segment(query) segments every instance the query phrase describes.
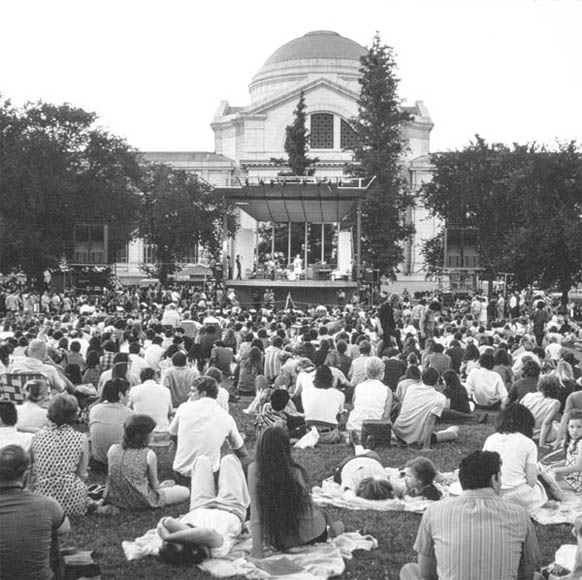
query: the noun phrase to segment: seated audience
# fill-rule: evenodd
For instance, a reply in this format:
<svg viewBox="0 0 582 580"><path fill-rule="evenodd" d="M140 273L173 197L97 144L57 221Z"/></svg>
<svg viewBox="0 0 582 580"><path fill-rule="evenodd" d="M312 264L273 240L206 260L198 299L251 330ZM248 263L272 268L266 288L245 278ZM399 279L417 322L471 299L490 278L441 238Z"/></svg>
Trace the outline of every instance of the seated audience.
<svg viewBox="0 0 582 580"><path fill-rule="evenodd" d="M343 418L345 397L343 393L333 387L333 376L329 367L324 365L317 368L315 374L313 382L313 388L308 388L302 392L302 404L305 415L305 421L308 429L313 426L317 428L319 435L318 443L331 444L339 442L341 438L338 419Z"/></svg>
<svg viewBox="0 0 582 580"><path fill-rule="evenodd" d="M89 444L86 436L72 428L78 417L78 404L76 398L66 393L52 399L48 411L49 425L33 435L31 448L33 461L34 479L34 492L55 499L62 507L66 515L83 515L87 512L90 502L84 481L87 477L87 471L89 456Z"/></svg>
<svg viewBox="0 0 582 580"><path fill-rule="evenodd" d="M303 467L292 459L287 431L279 427L271 427L264 431L258 441L255 462L249 465L248 473L249 489L251 500L251 526L252 544L251 557L262 558L264 554L264 542L278 550L285 550L298 546L320 542L325 542L328 536L326 520L323 514L311 504L309 480Z"/></svg>
<svg viewBox="0 0 582 580"><path fill-rule="evenodd" d="M575 409L570 412L567 423L567 433L564 447L566 456L564 461L553 466L552 473L559 482L560 486L567 490L572 490L576 492L582 492L582 411Z"/></svg>
<svg viewBox="0 0 582 580"><path fill-rule="evenodd" d="M538 481L538 449L532 439L535 422L533 415L527 408L519 404L513 404L502 411L497 431L486 439L483 447L483 451L493 451L499 454L501 461L501 472L499 494L505 499L531 510L543 505L549 500L542 485Z"/></svg>
<svg viewBox="0 0 582 580"><path fill-rule="evenodd" d="M187 357L183 352L179 351L173 354L171 358L171 366L165 370L162 383L166 387L168 388L171 394L172 405L174 409L187 400L193 380L201 375L196 367L187 366Z"/></svg>
<svg viewBox="0 0 582 580"><path fill-rule="evenodd" d="M19 431L33 433L41 429L49 424L49 420L47 416L47 408L49 403L48 388L46 382L39 380L31 380L26 383L25 387L26 395L26 399L24 403L17 406L18 421L16 426Z"/></svg>
<svg viewBox="0 0 582 580"><path fill-rule="evenodd" d="M466 381L466 388L471 398L477 406L485 408L495 408L500 406L502 401L507 397L507 390L501 376L493 370L495 363L493 354L486 352L479 356L479 366L474 368L468 373Z"/></svg>
<svg viewBox="0 0 582 580"><path fill-rule="evenodd" d="M437 432L435 429L437 418L440 417L447 403L446 397L435 389L438 379L438 372L430 367L422 372L422 382L410 385L403 400L400 412L393 426L393 432L395 436L410 445L420 445L423 450L430 449L431 443L458 440L458 427L454 426L442 431Z"/></svg>
<svg viewBox="0 0 582 580"><path fill-rule="evenodd" d="M391 389L382 382L385 371L385 364L379 357L367 357L366 366L367 379L355 387L352 400L353 408L349 414L346 427L356 445L360 443L363 423L369 420L385 420L389 422L393 396Z"/></svg>
<svg viewBox="0 0 582 580"><path fill-rule="evenodd" d="M158 439L162 438L168 434L169 421L173 413L172 400L170 391L155 380L156 374L153 369L147 367L142 370L140 375L141 383L131 388L129 392L128 403L128 407L137 413L148 415L154 419L155 423L154 434L154 438Z"/></svg>
<svg viewBox="0 0 582 580"><path fill-rule="evenodd" d="M422 517L414 548L418 555L418 564L405 564L400 573L400 580L409 580L457 578L476 580L491 580L496 579L519 580L532 579L540 558L540 553L533 525L526 510L499 497L502 463L498 453L476 451L462 460L459 471L459 478L463 491L460 497L451 497L429 506ZM475 557L477 553L484 556Z"/></svg>
<svg viewBox="0 0 582 580"><path fill-rule="evenodd" d="M105 472L107 464L107 453L111 445L121 441L123 434L123 427L126 419L135 412L127 406L129 395L129 385L127 381L119 378L105 382L100 402L91 407L89 415L89 423L91 443L91 468Z"/></svg>
<svg viewBox="0 0 582 580"><path fill-rule="evenodd" d="M8 445L0 448L0 516L2 523L0 527L0 577L8 579L52 580L55 576L55 570L51 569L51 560L56 562L56 537L66 534L70 531L70 523L61 506L55 499L31 493L27 488L30 464L28 454L18 445Z"/></svg>
<svg viewBox="0 0 582 580"><path fill-rule="evenodd" d="M22 432L17 429L18 416L16 406L12 401L0 400L0 448L6 445L15 444L20 445L26 452L30 451L33 434L30 432Z"/></svg>
<svg viewBox="0 0 582 580"><path fill-rule="evenodd" d="M165 481L160 484L157 472L157 456L148 446L157 423L151 416L144 414L135 414L128 418L124 427L123 442L114 444L108 450L108 473L106 489L104 496L105 501L121 509L132 510L140 510L161 507L185 501L189 495L188 488L177 485L172 481Z"/></svg>

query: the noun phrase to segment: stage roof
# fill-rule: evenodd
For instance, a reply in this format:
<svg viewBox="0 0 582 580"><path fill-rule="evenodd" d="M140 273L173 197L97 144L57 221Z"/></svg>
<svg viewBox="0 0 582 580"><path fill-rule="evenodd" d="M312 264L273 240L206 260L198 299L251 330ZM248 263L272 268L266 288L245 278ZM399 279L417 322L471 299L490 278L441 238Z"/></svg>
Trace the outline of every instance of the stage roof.
<svg viewBox="0 0 582 580"><path fill-rule="evenodd" d="M333 223L341 221L350 214L371 183L374 179L335 179L308 177L280 178L265 181L245 182L233 187L217 187L216 190L224 195L227 202L235 205L258 221L313 223Z"/></svg>

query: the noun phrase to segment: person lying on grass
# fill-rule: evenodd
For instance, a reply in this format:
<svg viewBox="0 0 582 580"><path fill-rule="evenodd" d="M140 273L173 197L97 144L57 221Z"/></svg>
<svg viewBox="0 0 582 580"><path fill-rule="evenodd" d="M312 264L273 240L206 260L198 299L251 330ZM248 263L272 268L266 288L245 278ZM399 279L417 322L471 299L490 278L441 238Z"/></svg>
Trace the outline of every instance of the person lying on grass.
<svg viewBox="0 0 582 580"><path fill-rule="evenodd" d="M218 558L227 556L241 532L250 502L248 489L241 463L236 456L229 454L221 458L218 480L218 492L216 492L211 460L205 456L198 456L192 465L190 511L179 518L165 517L158 524L157 531L163 542L158 556L164 563L187 566L195 565L210 557Z"/></svg>
<svg viewBox="0 0 582 580"><path fill-rule="evenodd" d="M401 498L405 496L437 500L442 497L441 492L435 487L434 482L437 472L433 462L426 458L421 457L413 458L406 463L399 479L389 479L377 453L368 450L364 453L347 459L341 462L334 475L334 481L340 484L345 497L358 497L371 500L378 500L391 499L397 497Z"/></svg>

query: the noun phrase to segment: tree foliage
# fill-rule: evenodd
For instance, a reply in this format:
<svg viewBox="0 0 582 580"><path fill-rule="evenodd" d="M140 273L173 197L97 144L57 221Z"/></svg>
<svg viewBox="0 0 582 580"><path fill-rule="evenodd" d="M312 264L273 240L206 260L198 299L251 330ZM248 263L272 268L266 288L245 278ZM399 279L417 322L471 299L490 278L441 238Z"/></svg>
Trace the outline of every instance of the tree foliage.
<svg viewBox="0 0 582 580"><path fill-rule="evenodd" d="M477 227L479 232L481 261L498 272L513 272L517 283L522 286L534 283L544 288L558 288L564 292L581 279L582 269L582 152L575 142L560 144L554 151L534 144L508 146L501 144L489 144L478 135L475 140L462 150L435 154L431 157L434 169L432 182L426 184L423 189L424 202L429 209L448 224Z"/></svg>
<svg viewBox="0 0 582 580"><path fill-rule="evenodd" d="M356 145L354 149L354 161L346 170L353 175L377 177L363 199L362 214L362 244L363 258L387 275L393 277L403 259L402 242L413 233L413 226L404 223L403 213L412 203L401 170L401 157L406 147L406 141L402 130L405 123L410 120L410 115L401 109L398 94L398 79L396 75L396 63L393 49L382 43L378 32L369 50L361 59L361 89L358 105L358 117L350 121L356 133Z"/></svg>
<svg viewBox="0 0 582 580"><path fill-rule="evenodd" d="M293 114L293 122L286 127L286 137L284 147L288 157L288 164L293 175L301 176L306 175L310 167L319 161L317 158L309 158L307 154L309 147L309 133L306 126L306 113L305 94L301 92L299 100Z"/></svg>
<svg viewBox="0 0 582 580"><path fill-rule="evenodd" d="M213 254L217 254L221 250L223 217L228 210L222 198L207 183L200 180L196 175L161 164L151 164L143 168L143 179L141 186L143 196L141 216L138 231L149 243L155 244L157 260L147 272L156 276L163 282L180 268L179 264L184 253L197 244L207 249ZM229 230L233 230L233 220L229 219Z"/></svg>
<svg viewBox="0 0 582 580"><path fill-rule="evenodd" d="M61 256L71 261L73 250L73 232L75 223L87 221L109 224L111 256L127 241L134 230L140 202L137 188L140 172L137 154L124 141L95 126L96 115L66 104L59 106L43 103L28 104L21 109L14 108L8 100L0 103L0 216L2 227L2 248L0 252L0 270L21 269L29 275L37 277L46 268L56 266Z"/></svg>

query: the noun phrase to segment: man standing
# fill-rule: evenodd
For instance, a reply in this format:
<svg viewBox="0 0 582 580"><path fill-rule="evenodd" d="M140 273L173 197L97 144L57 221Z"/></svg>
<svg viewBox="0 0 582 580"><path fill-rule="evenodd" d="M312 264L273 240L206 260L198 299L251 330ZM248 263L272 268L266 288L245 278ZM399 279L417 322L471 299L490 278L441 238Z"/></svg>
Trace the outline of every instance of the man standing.
<svg viewBox="0 0 582 580"><path fill-rule="evenodd" d="M26 452L18 445L9 445L0 449L0 518L2 522L0 529L0 579L32 578L39 580L50 580L54 578L50 563L51 547L54 537L70 532L70 524L61 507L54 499L30 493L25 487L29 466Z"/></svg>
<svg viewBox="0 0 582 580"><path fill-rule="evenodd" d="M499 497L501 486L501 459L497 452L476 451L462 460L458 476L464 492L458 497L448 498L430 505L422 518L414 548L418 555L418 564L406 564L400 572L400 580L493 580L530 580L534 578L540 555L534 528L526 510Z"/></svg>
<svg viewBox="0 0 582 580"><path fill-rule="evenodd" d="M241 281L242 277L242 267L241 256L237 254L236 257L235 261L237 272L236 279Z"/></svg>
<svg viewBox="0 0 582 580"><path fill-rule="evenodd" d="M244 443L233 417L217 404L218 384L214 378L205 376L194 379L190 393L190 399L179 407L169 427L170 434L177 437L177 444L173 468L176 474L184 478L190 478L193 464L196 458L204 455L210 459L213 471L218 471L220 464L220 452L222 446L227 439L232 449L239 458L248 456Z"/></svg>
<svg viewBox="0 0 582 580"><path fill-rule="evenodd" d="M398 305L400 301L399 295L395 293L392 293L379 308L378 317L382 330L382 335L384 348L391 344L389 339L393 336L400 352L402 352L402 344L400 336L400 332L395 321L394 310Z"/></svg>

